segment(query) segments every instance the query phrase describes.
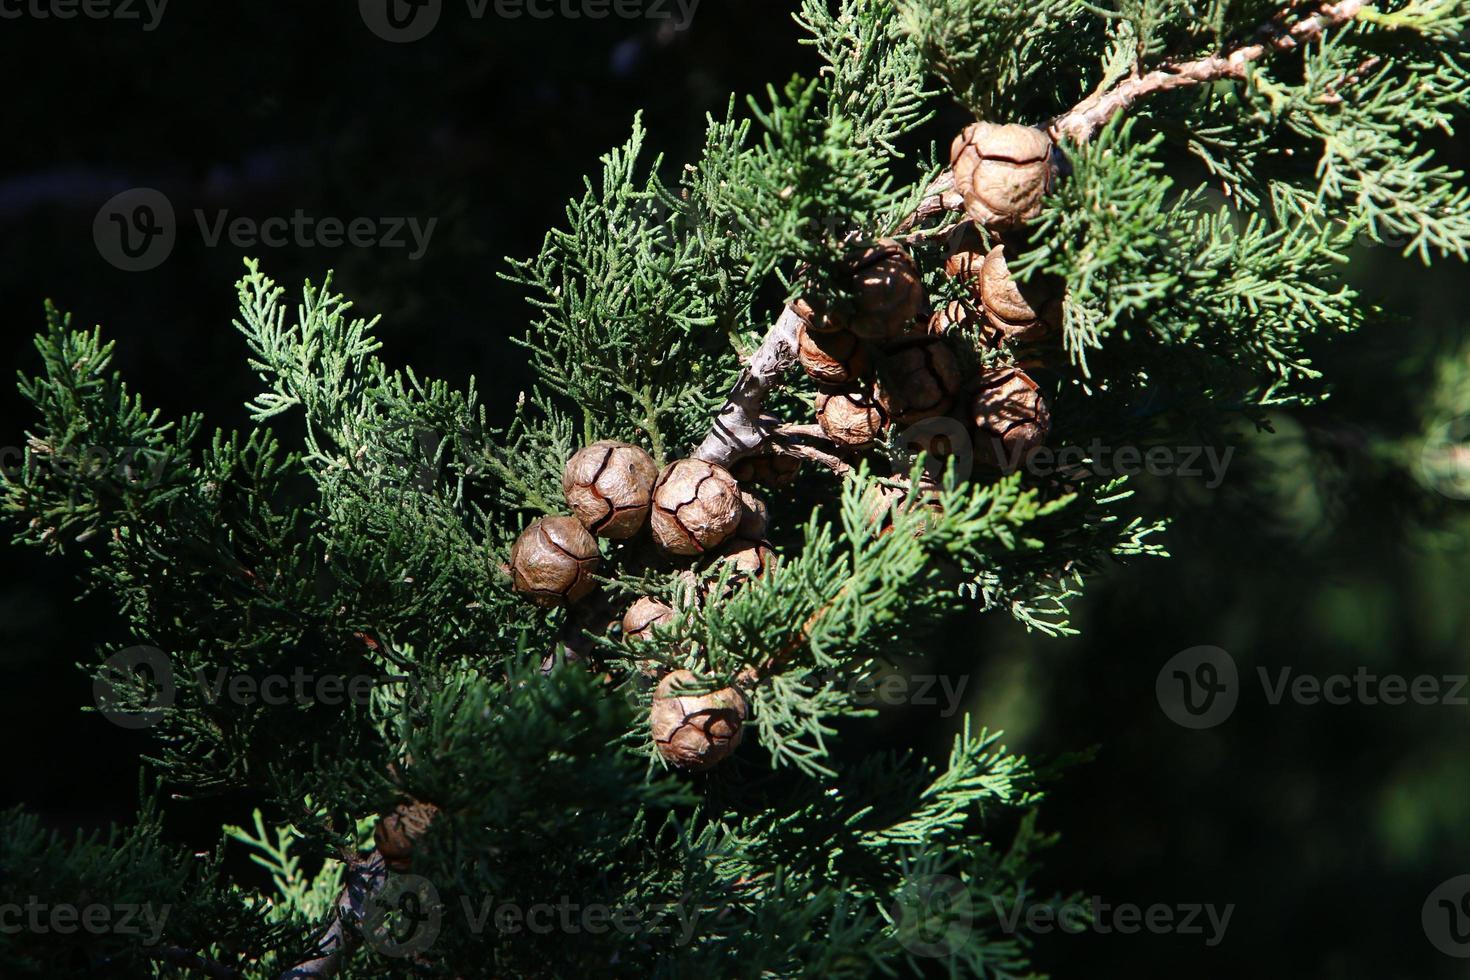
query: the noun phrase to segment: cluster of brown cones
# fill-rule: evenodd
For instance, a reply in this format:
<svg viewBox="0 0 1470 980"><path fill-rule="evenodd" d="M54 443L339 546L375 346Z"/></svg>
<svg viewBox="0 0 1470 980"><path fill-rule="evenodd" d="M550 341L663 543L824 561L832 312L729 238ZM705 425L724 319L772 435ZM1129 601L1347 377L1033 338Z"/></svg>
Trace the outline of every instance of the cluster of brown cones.
<svg viewBox="0 0 1470 980"><path fill-rule="evenodd" d="M1025 244L1020 228L1037 214L1057 171L1051 140L1037 129L976 123L955 138L951 158L955 188L963 195L968 219L949 236L943 262L944 273L962 286L962 297L932 310L920 269L902 242L885 238L853 255L833 303L811 296L797 300L799 363L816 385L815 414L823 435L847 451L873 448L895 424L905 428L937 417L953 417L973 432L981 460L1003 471L1048 437L1050 409L1021 352L1052 337L1061 327L1063 287L1036 277L1023 284L1011 276L1008 263ZM781 485L794 479L801 459L778 451L742 458L731 470L696 457L676 460L661 468L644 449L626 442L598 441L576 452L564 466L563 489L570 515L539 518L522 531L511 549L508 568L515 590L541 606L577 603L593 592L601 554L596 537L629 541L648 527L653 545L667 558L727 560L739 577L762 575L775 556L767 540L766 504L739 484ZM749 703L736 686L700 694L695 674L648 660L640 671L656 684L649 731L661 757L679 769L706 770L730 755L740 743ZM658 598L640 597L623 612L619 626L627 640L658 640L678 618L674 608ZM997 354L967 376L961 343L977 343ZM902 494L878 492L871 511L879 523ZM920 443L930 453L943 453L941 444Z"/></svg>

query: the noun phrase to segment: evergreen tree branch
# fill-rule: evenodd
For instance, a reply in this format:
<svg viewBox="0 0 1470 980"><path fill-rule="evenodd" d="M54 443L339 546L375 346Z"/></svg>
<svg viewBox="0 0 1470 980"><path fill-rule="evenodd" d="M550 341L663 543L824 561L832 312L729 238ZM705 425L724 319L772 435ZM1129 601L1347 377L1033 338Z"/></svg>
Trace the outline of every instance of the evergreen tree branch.
<svg viewBox="0 0 1470 980"><path fill-rule="evenodd" d="M778 446L778 451L814 461L828 468L837 476L843 476L852 471L853 465L845 458L854 455L852 448L835 442L817 424L798 424L788 423L776 426L771 432L771 440Z"/></svg>
<svg viewBox="0 0 1470 980"><path fill-rule="evenodd" d="M852 465L835 455L813 446L798 443L789 445L785 449L788 455L792 455L815 462L831 470L833 474L840 477L852 472Z"/></svg>
<svg viewBox="0 0 1470 980"><path fill-rule="evenodd" d="M1369 8L1364 0L1343 0L1338 3L1328 3L1285 29L1274 19L1259 28L1253 41L1225 53L1183 62L1171 63L1143 74L1135 73L1106 92L1098 92L1051 121L1047 127L1054 137L1080 143L1088 142L1112 119L1141 99L1156 93L1228 79L1244 80L1251 64L1269 54L1288 51L1321 38L1326 30L1351 21Z"/></svg>
<svg viewBox="0 0 1470 980"><path fill-rule="evenodd" d="M1256 40L1224 54L1166 65L1144 74L1134 73L1110 89L1101 88L1047 125L1053 136L1085 144L1106 124L1144 97L1160 92L1228 78L1243 79L1250 64L1270 53L1287 51L1320 38L1326 30L1352 20L1366 10L1366 0L1346 0L1325 5L1285 29L1274 19L1256 30ZM789 305L769 332L736 383L693 456L725 466L763 449L772 437L770 427L761 422L763 398L796 361L796 332L801 319ZM954 191L953 174L945 169L925 188L919 205L897 225L896 232L912 237L931 238L933 233L914 231L941 214L963 210L963 197ZM828 466L828 460L812 457Z"/></svg>
<svg viewBox="0 0 1470 980"><path fill-rule="evenodd" d="M348 928L348 924L362 922L368 900L382 888L387 878L387 871L380 853L376 849L364 855L351 855L347 861L346 880L335 904L336 916L317 944L317 956L297 964L281 974L280 980L304 980L335 975L341 967L343 958L358 942L360 935Z"/></svg>
<svg viewBox="0 0 1470 980"><path fill-rule="evenodd" d="M914 211L900 222L896 230L901 238L913 229L944 213L963 211L963 196L955 190L952 171L945 169L926 187L920 204ZM929 234L924 237L936 237Z"/></svg>
<svg viewBox="0 0 1470 980"><path fill-rule="evenodd" d="M178 947L163 947L150 954L155 958L176 967L182 967L199 972L205 976L222 980L232 980L241 976L238 970L204 956L194 951Z"/></svg>
<svg viewBox="0 0 1470 980"><path fill-rule="evenodd" d="M788 304L738 378L725 403L716 416L707 435L693 455L698 458L727 467L733 462L762 448L769 437L769 429L761 420L764 397L797 361L797 332L802 320L794 309Z"/></svg>

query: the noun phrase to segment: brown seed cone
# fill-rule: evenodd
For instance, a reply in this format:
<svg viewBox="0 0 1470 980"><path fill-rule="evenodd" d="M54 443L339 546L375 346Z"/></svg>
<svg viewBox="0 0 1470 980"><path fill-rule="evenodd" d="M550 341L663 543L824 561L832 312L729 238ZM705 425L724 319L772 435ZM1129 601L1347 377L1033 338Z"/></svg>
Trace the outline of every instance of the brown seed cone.
<svg viewBox="0 0 1470 980"><path fill-rule="evenodd" d="M555 516L534 520L516 539L510 551L510 569L515 590L525 595L538 605L552 606L575 602L590 593L595 586L592 576L599 564L600 555L596 541L575 517Z"/></svg>
<svg viewBox="0 0 1470 980"><path fill-rule="evenodd" d="M631 605L622 618L622 629L625 637L643 640L652 639L654 627L667 627L673 622L675 616L673 608L653 597L640 597Z"/></svg>
<svg viewBox="0 0 1470 980"><path fill-rule="evenodd" d="M604 668L605 653L596 640L605 635L621 621L621 613L605 591L598 590L572 607L558 629L555 640L542 662L542 673L548 673L562 666L579 663L596 673Z"/></svg>
<svg viewBox="0 0 1470 980"><path fill-rule="evenodd" d="M737 575L743 577L758 577L764 574L777 557L769 543L762 540L742 538L738 537L727 543L720 551L716 562L721 564L728 563L734 566Z"/></svg>
<svg viewBox="0 0 1470 980"><path fill-rule="evenodd" d="M880 534L892 533L894 517L917 510L923 510L926 516L915 526L914 535L919 537L928 530L930 521L927 514L942 516L944 512L939 502L937 487L921 486L919 494L913 501L905 503L906 491L896 487L874 485L864 493L864 512L869 524L881 526Z"/></svg>
<svg viewBox="0 0 1470 980"><path fill-rule="evenodd" d="M719 465L690 458L675 461L665 469L654 487L651 526L655 542L666 551L677 555L692 556L714 549L732 536L744 512L738 485L729 472Z"/></svg>
<svg viewBox="0 0 1470 980"><path fill-rule="evenodd" d="M977 459L988 462L1006 473L1023 463L1027 452L1046 441L1050 424L1050 409L1038 386L1025 372L1015 367L1001 367L982 372L979 389L972 402L973 418L979 432L977 443Z"/></svg>
<svg viewBox="0 0 1470 980"><path fill-rule="evenodd" d="M925 303L925 293L921 276L913 260L898 242L885 238L864 251L854 260L852 286L855 309L848 328L860 336L879 341L893 340L909 332Z"/></svg>
<svg viewBox="0 0 1470 980"><path fill-rule="evenodd" d="M943 269L946 275L961 282L972 283L978 278L986 254L976 249L962 249L948 253Z"/></svg>
<svg viewBox="0 0 1470 980"><path fill-rule="evenodd" d="M411 867L415 844L427 831L438 811L434 804L414 800L399 803L390 811L380 816L374 831L375 844L386 865L393 870L406 873Z"/></svg>
<svg viewBox="0 0 1470 980"><path fill-rule="evenodd" d="M980 299L990 322L1005 339L1022 342L1037 342L1061 327L1064 284L1055 276L1020 284L1009 273L1004 245L998 245L986 255L980 278Z"/></svg>
<svg viewBox="0 0 1470 980"><path fill-rule="evenodd" d="M889 520L891 511L903 498L904 492L900 489L875 483L865 491L862 500L864 518L868 524L881 524Z"/></svg>
<svg viewBox="0 0 1470 980"><path fill-rule="evenodd" d="M641 448L624 442L601 440L578 451L568 461L564 470L562 485L566 500L574 515L594 534L612 539L626 539L637 533L647 520L651 502L651 489L658 476L658 468L649 454Z"/></svg>
<svg viewBox="0 0 1470 980"><path fill-rule="evenodd" d="M649 640L654 638L654 628L671 626L675 617L674 610L662 601L651 597L640 597L629 608L622 618L622 629L625 639ZM657 660L646 659L638 662L639 673L648 678L656 678L664 668Z"/></svg>
<svg viewBox="0 0 1470 980"><path fill-rule="evenodd" d="M807 375L819 383L837 385L854 382L871 370L871 356L861 340L851 331L842 330L820 333L810 331L804 326L798 330L798 358Z"/></svg>
<svg viewBox="0 0 1470 980"><path fill-rule="evenodd" d="M926 454L925 469L926 478L940 479L946 471L950 457L972 452L973 436L967 423L950 415L932 417L904 428L899 435L899 447L911 456L916 456L922 452ZM900 471L907 471L913 462L909 459L896 461Z"/></svg>
<svg viewBox="0 0 1470 980"><path fill-rule="evenodd" d="M736 532L737 537L760 540L765 538L769 527L769 510L766 504L761 498L745 489L740 489L740 496L743 508L742 516Z"/></svg>
<svg viewBox="0 0 1470 980"><path fill-rule="evenodd" d="M825 434L836 442L856 447L869 445L879 437L887 426L887 418L870 385L857 388L818 390L815 401L815 408L819 424Z"/></svg>
<svg viewBox="0 0 1470 980"><path fill-rule="evenodd" d="M963 197L967 215L978 224L990 229L1003 229L1023 223L1040 213L1042 198L1051 187L1054 177L1051 140L1044 131L1023 125L998 125L978 121L969 126L953 140L951 151L951 164L955 187Z"/></svg>
<svg viewBox="0 0 1470 980"><path fill-rule="evenodd" d="M964 224L946 240L945 257L943 269L948 277L974 287L977 283L986 253L979 235L972 224Z"/></svg>
<svg viewBox="0 0 1470 980"><path fill-rule="evenodd" d="M908 425L923 419L945 414L953 407L954 398L962 383L959 364L952 350L942 339L929 337L899 347L888 354L877 391L877 397L884 411L899 424Z"/></svg>
<svg viewBox="0 0 1470 980"><path fill-rule="evenodd" d="M799 474L801 459L795 455L772 453L748 456L736 461L730 472L742 483L750 483L770 487L779 487L791 484Z"/></svg>
<svg viewBox="0 0 1470 980"><path fill-rule="evenodd" d="M824 301L808 298L799 298L792 303L793 308L802 321L803 325L816 334L845 330L846 326L844 319L838 312L832 309Z"/></svg>
<svg viewBox="0 0 1470 980"><path fill-rule="evenodd" d="M934 312L927 324L926 335L930 337L942 337L954 332L974 330L977 336L985 339L987 335L994 332L986 323L982 311L962 301L956 300L950 302L944 307Z"/></svg>
<svg viewBox="0 0 1470 980"><path fill-rule="evenodd" d="M749 711L746 699L737 689L729 687L701 695L679 693L683 686L697 684L697 677L689 670L678 670L667 675L656 688L650 713L650 731L658 752L669 764L684 771L697 772L709 769L733 754L743 738L743 724Z"/></svg>

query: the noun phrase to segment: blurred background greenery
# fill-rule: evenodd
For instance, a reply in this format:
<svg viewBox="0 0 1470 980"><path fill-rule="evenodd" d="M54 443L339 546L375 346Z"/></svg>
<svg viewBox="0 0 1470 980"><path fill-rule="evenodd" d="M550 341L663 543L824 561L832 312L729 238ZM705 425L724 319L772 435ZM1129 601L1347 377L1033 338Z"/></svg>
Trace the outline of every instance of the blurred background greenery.
<svg viewBox="0 0 1470 980"><path fill-rule="evenodd" d="M1428 268L1366 244L1351 256L1350 279L1385 308L1385 324L1322 348L1316 362L1336 386L1324 406L1276 415L1272 433L1245 441L1216 489L1193 477L1143 477L1136 500L1142 512L1171 514L1170 559L1120 566L1092 584L1074 619L1082 635L1057 640L1028 634L1001 616L972 617L936 639L932 670L964 680L969 709L1039 761L1097 749L1053 782L1041 822L1061 835L1036 886L1118 902L1235 904L1225 941L1208 949L1200 936L1060 934L1039 938L1039 964L1060 976L1330 977L1405 980L1470 975L1428 943L1419 920L1422 902L1440 881L1470 871L1469 711L1462 705L1270 705L1256 670L1442 676L1470 671L1470 505L1435 490L1419 464L1426 434L1470 409L1463 263ZM288 286L335 268L337 285L366 313L381 313L386 359L459 384L476 374L490 404L507 410L528 378L511 338L523 329L525 305L497 275L504 255L531 255L603 151L622 141L640 108L669 169L698 155L706 113L815 64L783 6L762 0L703 3L686 31L658 21L473 18L451 3L437 32L415 45L389 45L368 32L350 4L219 3L169 6L155 30L123 21L24 17L0 22L0 77L5 84L0 172L0 306L7 366L34 368L31 341L46 297L119 341L119 366L148 403L173 416L201 408L213 425L244 425L243 401L255 391L232 320L241 251L206 247L188 215L195 208L256 217L292 214L439 218L428 252L415 262L402 249L254 248L267 273ZM1 705L16 749L0 803L28 803L56 827L92 827L132 815L146 738L84 713L91 683L75 666L116 641L119 626L102 598L74 601L76 565L5 545L0 585ZM92 220L104 200L135 185L163 189L180 215L180 242L162 267L133 275L111 268L93 247ZM1240 704L1224 725L1198 732L1173 725L1154 699L1157 671L1176 652L1205 643L1228 649L1243 677ZM868 737L941 753L959 719L916 705L886 710ZM227 798L177 804L167 824L178 839L208 848L223 821L242 822L255 800ZM29 420L11 385L0 389L5 445L19 445ZM936 139L962 123L953 108L933 126ZM1463 142L1445 147L1459 165L1468 156Z"/></svg>

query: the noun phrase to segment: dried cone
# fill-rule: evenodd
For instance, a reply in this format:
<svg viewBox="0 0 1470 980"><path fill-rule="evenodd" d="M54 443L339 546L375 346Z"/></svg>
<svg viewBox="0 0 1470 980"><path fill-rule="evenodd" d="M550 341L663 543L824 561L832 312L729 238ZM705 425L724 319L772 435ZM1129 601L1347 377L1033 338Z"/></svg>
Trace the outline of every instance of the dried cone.
<svg viewBox="0 0 1470 980"><path fill-rule="evenodd" d="M951 144L951 164L955 187L963 197L967 215L978 224L990 229L1003 229L1023 223L1039 214L1043 196L1050 189L1054 176L1051 139L1042 130L1022 125L998 125L978 121L966 128Z"/></svg>
<svg viewBox="0 0 1470 980"><path fill-rule="evenodd" d="M724 546L719 553L718 562L722 564L728 563L734 567L736 575L740 577L758 577L764 574L776 559L776 554L767 542L761 540L742 538L736 538Z"/></svg>
<svg viewBox="0 0 1470 980"><path fill-rule="evenodd" d="M652 639L654 627L662 627L671 625L675 616L673 608L653 597L640 597L631 605L622 618L622 629L625 637L643 640Z"/></svg>
<svg viewBox="0 0 1470 980"><path fill-rule="evenodd" d="M678 555L692 556L716 548L732 536L744 513L739 488L733 476L721 466L691 457L675 461L666 468L654 487L651 526L655 542L666 551Z"/></svg>
<svg viewBox="0 0 1470 980"><path fill-rule="evenodd" d="M979 236L973 225L964 224L961 230L951 236L947 243L943 269L947 276L973 288L978 285L978 280L986 253Z"/></svg>
<svg viewBox="0 0 1470 980"><path fill-rule="evenodd" d="M667 675L656 688L650 713L651 734L658 752L672 766L685 771L696 772L709 769L730 756L741 742L748 709L745 698L738 690L728 687L701 695L678 693L681 687L698 684L692 671L678 670Z"/></svg>
<svg viewBox="0 0 1470 980"><path fill-rule="evenodd" d="M983 372L980 379L981 385L972 402L974 420L980 435L976 453L981 459L989 455L994 466L1006 472L1013 470L1023 461L1027 452L1044 442L1049 432L1050 418L1049 408L1037 384L1018 367L1002 367Z"/></svg>
<svg viewBox="0 0 1470 980"><path fill-rule="evenodd" d="M755 540L765 539L769 526L769 511L765 502L758 496L741 488L740 494L743 510L741 519L736 532L736 537Z"/></svg>
<svg viewBox="0 0 1470 980"><path fill-rule="evenodd" d="M565 665L581 663L594 672L602 672L605 660L605 653L597 641L620 622L622 614L605 592L599 590L571 608L559 627L555 641L542 660L541 670L545 675Z"/></svg>
<svg viewBox="0 0 1470 980"><path fill-rule="evenodd" d="M815 333L823 333L837 331L846 329L844 319L824 302L816 299L800 298L793 302L792 307L801 320L804 327Z"/></svg>
<svg viewBox="0 0 1470 980"><path fill-rule="evenodd" d="M937 479L942 477L946 471L950 457L968 453L973 443L972 434L965 424L951 416L935 416L906 427L900 434L899 447L912 457L925 452L925 474ZM897 468L904 473L912 466L913 458L898 461Z"/></svg>
<svg viewBox="0 0 1470 980"><path fill-rule="evenodd" d="M598 566L600 555L596 541L575 517L556 516L534 520L517 538L510 551L510 569L515 590L525 595L538 605L552 606L575 602L590 593L595 585L592 576Z"/></svg>
<svg viewBox="0 0 1470 980"><path fill-rule="evenodd" d="M889 352L877 394L880 404L889 417L904 425L947 413L953 407L955 395L962 383L959 364L952 350L942 339L929 337L908 344Z"/></svg>
<svg viewBox="0 0 1470 980"><path fill-rule="evenodd" d="M641 640L654 639L654 628L671 626L675 617L674 610L662 601L649 597L641 597L634 602L624 614L621 625L625 638ZM639 673L648 678L656 678L663 669L662 663L647 658L638 662Z"/></svg>
<svg viewBox="0 0 1470 980"><path fill-rule="evenodd" d="M933 314L928 321L926 334L931 337L944 337L953 332L957 333L972 330L983 338L991 331L987 330L984 318L980 311L959 300L954 300Z"/></svg>
<svg viewBox="0 0 1470 980"><path fill-rule="evenodd" d="M944 268L946 275L953 279L966 283L972 283L978 279L984 259L985 253L976 249L962 249L948 253L945 261Z"/></svg>
<svg viewBox="0 0 1470 980"><path fill-rule="evenodd" d="M980 276L980 299L990 321L1005 339L1021 342L1033 342L1041 340L1061 326L1063 285L1055 276L1020 284L1009 273L1004 245L998 245L986 256Z"/></svg>
<svg viewBox="0 0 1470 980"><path fill-rule="evenodd" d="M887 522L893 508L904 498L904 492L898 488L875 483L864 492L862 503L865 520L869 525L878 525Z"/></svg>
<svg viewBox="0 0 1470 980"><path fill-rule="evenodd" d="M871 387L865 386L861 388L822 390L816 394L815 407L819 424L825 434L836 442L855 447L867 446L877 439L886 428L887 418Z"/></svg>
<svg viewBox="0 0 1470 980"><path fill-rule="evenodd" d="M752 483L769 487L778 487L791 484L796 478L800 469L801 461L800 457L786 454L769 453L761 455L748 456L736 461L730 472L742 483Z"/></svg>
<svg viewBox="0 0 1470 980"><path fill-rule="evenodd" d="M855 310L848 327L859 336L878 341L890 341L908 333L925 303L925 291L916 264L900 244L886 238L861 253L854 262L852 288Z"/></svg>
<svg viewBox="0 0 1470 980"><path fill-rule="evenodd" d="M380 816L374 832L376 846L386 865L393 870L405 873L410 869L415 845L426 832L439 810L434 804L418 801L406 801L396 805L393 810Z"/></svg>
<svg viewBox="0 0 1470 980"><path fill-rule="evenodd" d="M907 492L900 488L875 484L864 493L864 512L869 524L881 526L880 535L891 533L895 516L910 513L916 510L923 510L926 516L918 522L913 533L916 538L928 531L929 521L928 514L943 516L943 510L938 499L938 488L931 485L922 485L915 499L906 503Z"/></svg>
<svg viewBox="0 0 1470 980"><path fill-rule="evenodd" d="M841 330L822 333L813 332L802 326L798 333L798 358L807 375L821 384L840 385L854 382L871 370L871 358L862 341L851 331Z"/></svg>
<svg viewBox="0 0 1470 980"><path fill-rule="evenodd" d="M581 449L569 459L564 470L562 485L566 500L574 515L595 535L621 540L631 537L641 529L648 517L652 487L658 476L658 468L649 454L639 447L623 442L601 440Z"/></svg>

